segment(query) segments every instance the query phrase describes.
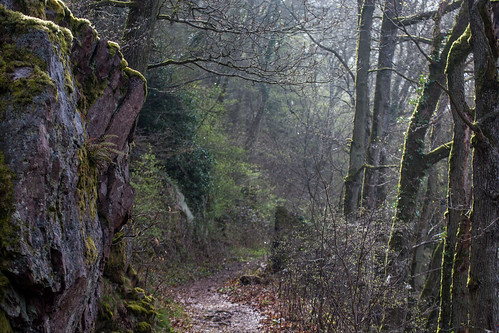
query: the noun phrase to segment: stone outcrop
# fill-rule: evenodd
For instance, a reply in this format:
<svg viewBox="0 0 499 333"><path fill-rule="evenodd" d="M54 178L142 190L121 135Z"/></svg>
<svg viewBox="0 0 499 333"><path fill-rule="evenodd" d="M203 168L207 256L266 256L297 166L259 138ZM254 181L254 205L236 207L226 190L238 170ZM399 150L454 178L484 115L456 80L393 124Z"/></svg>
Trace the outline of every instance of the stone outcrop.
<svg viewBox="0 0 499 333"><path fill-rule="evenodd" d="M145 81L141 75L128 67L116 44L100 40L88 21L75 19L63 3L56 0L0 0L0 272L0 332L92 332L95 321L100 280L114 233L122 227L130 215L133 199L128 170L129 152L135 121L145 97Z"/></svg>

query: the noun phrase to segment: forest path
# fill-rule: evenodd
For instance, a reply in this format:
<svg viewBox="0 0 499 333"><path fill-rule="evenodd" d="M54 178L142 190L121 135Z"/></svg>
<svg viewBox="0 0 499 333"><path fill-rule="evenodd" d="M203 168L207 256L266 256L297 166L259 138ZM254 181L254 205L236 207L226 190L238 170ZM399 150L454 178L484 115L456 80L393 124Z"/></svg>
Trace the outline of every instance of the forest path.
<svg viewBox="0 0 499 333"><path fill-rule="evenodd" d="M172 290L178 302L181 303L190 320L189 324L177 328L179 332L198 333L215 333L220 332L245 333L264 332L260 321L265 318L258 310L248 305L231 301L228 296L223 291L230 279L236 278L256 267L260 263L256 261L252 261L244 263L241 262L228 264L226 268L213 275L178 287Z"/></svg>

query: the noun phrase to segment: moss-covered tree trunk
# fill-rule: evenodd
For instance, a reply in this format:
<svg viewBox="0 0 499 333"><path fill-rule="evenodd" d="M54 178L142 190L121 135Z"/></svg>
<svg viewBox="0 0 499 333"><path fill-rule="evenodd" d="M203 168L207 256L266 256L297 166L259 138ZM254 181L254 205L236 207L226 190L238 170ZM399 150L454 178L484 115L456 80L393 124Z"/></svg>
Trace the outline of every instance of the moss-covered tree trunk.
<svg viewBox="0 0 499 333"><path fill-rule="evenodd" d="M410 285L414 287L414 293L420 293L426 281L426 275L428 260L428 251L435 247L432 243L428 243L428 232L431 227L435 225L437 219L440 219L441 214L439 194L439 173L436 166L432 164L427 171L428 177L422 205L420 209L421 213L415 220L415 235L413 255L410 273ZM440 121L436 121L432 126L430 138L430 144L431 150L438 148L442 143L442 125ZM438 104L436 118L441 119L446 111L447 113L448 99L445 95L442 95Z"/></svg>
<svg viewBox="0 0 499 333"><path fill-rule="evenodd" d="M467 258L457 258L453 283L452 275L454 256L457 240L456 235L459 228L465 228L468 219L466 215L470 207L470 200L469 163L471 130L462 120L461 115L471 119L465 98L464 83L464 63L471 50L468 42L470 30L468 28L459 39L454 42L449 54L446 71L448 88L450 93L452 114L454 122L453 131L453 141L449 160L448 207L446 214L446 230L441 274L440 309L438 328L438 332L448 332L458 329L467 319L466 288ZM463 15L467 17L467 6L463 6ZM451 304L451 285L453 294ZM459 255L463 255L462 250Z"/></svg>
<svg viewBox="0 0 499 333"><path fill-rule="evenodd" d="M499 56L498 40L499 36L499 1L473 1L469 0L471 36L471 42L474 56L475 86L475 123L478 127L473 140L473 201L471 219L472 226L471 233L472 242L471 247L469 276L468 283L471 304L469 318L469 329L473 332L482 332L487 331L496 332L499 327L499 180L499 94L498 71L497 67Z"/></svg>
<svg viewBox="0 0 499 333"><path fill-rule="evenodd" d="M391 81L394 55L396 46L397 34L398 29L394 22L394 19L400 10L401 2L397 0L386 0L382 21L378 60L378 70L376 78L373 106L373 113L371 130L366 158L366 164L375 168L366 168L364 177L362 193L363 208L370 209L378 208L384 201L386 195L384 187L384 170L378 167L386 161L386 153L385 146L386 132L390 107Z"/></svg>
<svg viewBox="0 0 499 333"><path fill-rule="evenodd" d="M418 192L427 168L448 155L449 147L445 145L425 154L425 137L429 127L430 120L435 110L442 91L440 86L445 79L444 71L450 46L462 34L465 29L467 22L459 15L448 41L440 53L440 45L442 41L439 23L441 14L445 9L441 7L435 18L435 26L428 77L410 122L406 137L400 172L398 197L396 205L396 212L393 222L388 248L385 273L388 285L387 300L381 330L388 332L398 332L404 330L406 323L406 316L409 310L407 300L409 296L409 270L411 257L411 249L415 238L413 226Z"/></svg>
<svg viewBox="0 0 499 333"><path fill-rule="evenodd" d="M345 179L345 193L343 205L343 212L345 216L349 216L358 210L360 202L364 169L366 151L369 128L369 100L368 77L371 46L371 29L373 20L374 4L374 0L365 0L362 5L358 28L359 33L357 43L357 65L355 83L355 90L356 94L354 124L352 138L349 155L349 167L347 176Z"/></svg>

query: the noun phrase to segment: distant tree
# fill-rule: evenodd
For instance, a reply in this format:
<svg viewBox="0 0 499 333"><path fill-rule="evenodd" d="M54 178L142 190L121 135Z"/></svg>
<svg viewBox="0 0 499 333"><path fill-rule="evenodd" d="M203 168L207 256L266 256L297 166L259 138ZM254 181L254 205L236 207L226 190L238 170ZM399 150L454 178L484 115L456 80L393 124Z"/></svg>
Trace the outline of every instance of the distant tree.
<svg viewBox="0 0 499 333"><path fill-rule="evenodd" d="M372 210L372 209L379 208L386 198L385 179L383 168L387 160L386 153L387 137L386 133L389 120L391 103L390 103L392 79L392 71L394 64L393 60L395 51L397 44L397 36L398 28L395 23L394 19L398 16L401 10L401 2L398 0L387 0L384 4L379 45L378 58L373 105L372 122L368 146L366 150L366 165L363 183L362 194L362 208Z"/></svg>
<svg viewBox="0 0 499 333"><path fill-rule="evenodd" d="M355 82L355 107L354 124L352 138L350 144L350 155L348 173L345 179L345 192L343 206L343 212L345 216L350 216L353 214L357 214L360 202L365 162L365 156L369 133L369 97L368 80L371 46L371 30L375 4L374 0L365 0L359 8L360 14L358 24L357 57L357 64Z"/></svg>

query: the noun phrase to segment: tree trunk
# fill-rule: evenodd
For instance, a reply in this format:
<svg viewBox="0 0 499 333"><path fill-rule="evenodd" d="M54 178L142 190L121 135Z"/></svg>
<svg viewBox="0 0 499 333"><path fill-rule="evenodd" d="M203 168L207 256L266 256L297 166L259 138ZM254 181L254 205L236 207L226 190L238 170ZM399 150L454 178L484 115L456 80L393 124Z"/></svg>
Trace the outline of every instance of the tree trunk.
<svg viewBox="0 0 499 333"><path fill-rule="evenodd" d="M133 2L135 3L130 7L122 40L122 51L130 67L144 74L146 73L152 45L151 40L157 20L161 4L161 0L142 0Z"/></svg>
<svg viewBox="0 0 499 333"><path fill-rule="evenodd" d="M439 85L445 80L444 71L447 60L447 56L451 45L465 30L467 22L459 15L448 41L441 52L439 52L441 39L439 23L441 15L435 18L435 25L428 79L425 84L422 95L419 100L410 122L406 137L400 174L398 198L396 205L396 212L393 222L388 248L386 263L386 278L388 285L387 299L394 297L396 301L387 302L381 330L389 332L397 332L405 330L407 312L409 311L407 301L409 291L412 287L408 283L408 273L411 259L410 248L415 238L413 229L416 200L421 181L427 168L442 158L448 156L449 148L444 145L426 154L424 152L425 147L424 142L431 118L435 110L442 91ZM444 8L440 7L440 14Z"/></svg>
<svg viewBox="0 0 499 333"><path fill-rule="evenodd" d="M426 189L423 200L420 217L416 219L415 232L415 244L423 244L428 241L428 232L435 219L440 219L441 215L440 203L438 189L438 183L439 175L436 166L432 164L427 171L428 176ZM411 278L410 285L414 287L415 293L420 294L423 288L426 280L427 263L428 265L427 253L435 247L433 243L417 246L413 251L413 256L410 275ZM430 140L431 150L435 149L442 145L442 127L440 121L436 121L432 126ZM448 106L448 99L446 95L442 95L438 104L436 119L440 119Z"/></svg>
<svg viewBox="0 0 499 333"><path fill-rule="evenodd" d="M496 332L499 327L499 221L499 117L499 88L497 68L498 57L499 17L499 1L473 1L469 0L471 36L471 42L474 56L475 84L475 123L479 127L473 139L473 205L471 217L472 228L471 233L472 242L471 247L469 276L468 283L471 304L469 318L469 327L472 332L482 332L487 331Z"/></svg>
<svg viewBox="0 0 499 333"><path fill-rule="evenodd" d="M366 164L372 166L378 166L386 161L386 152L385 147L386 131L390 109L391 79L396 42L398 29L393 20L397 15L401 6L400 0L386 0L385 5L381 29L380 46L378 58L378 69L376 80L373 107L373 111L372 124L366 158ZM385 200L386 194L384 187L384 169L380 168L367 168L365 171L362 194L363 203L362 204L363 208L371 210L380 207Z"/></svg>
<svg viewBox="0 0 499 333"><path fill-rule="evenodd" d="M356 94L354 124L350 152L349 170L345 182L345 193L343 207L343 212L345 216L349 216L358 210L361 194L367 141L369 130L368 124L369 104L368 73L370 57L371 29L373 20L374 4L374 0L365 0L362 7L358 28L359 34L357 42L357 66L355 82L355 88Z"/></svg>
<svg viewBox="0 0 499 333"><path fill-rule="evenodd" d="M465 289L467 276L458 273L464 269L467 275L466 258L456 258L456 271L454 275L454 284L452 284L452 274L454 258L454 253L456 246L456 237L459 226L465 226L468 219L466 215L470 208L469 185L468 173L469 169L470 140L471 132L469 128L459 117L458 111L471 120L465 98L464 83L464 63L471 50L468 41L471 31L467 29L463 34L453 45L450 51L446 70L448 87L450 93L452 114L454 122L453 133L453 141L449 160L448 205L446 216L446 232L441 273L440 310L438 328L438 332L446 332L455 331L459 324L467 322L467 310ZM467 18L467 6L463 6L464 14ZM454 296L451 304L451 285ZM461 267L460 260L464 260Z"/></svg>

